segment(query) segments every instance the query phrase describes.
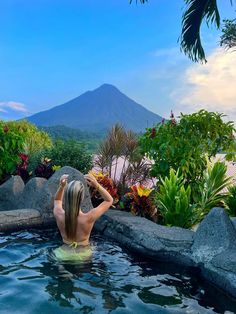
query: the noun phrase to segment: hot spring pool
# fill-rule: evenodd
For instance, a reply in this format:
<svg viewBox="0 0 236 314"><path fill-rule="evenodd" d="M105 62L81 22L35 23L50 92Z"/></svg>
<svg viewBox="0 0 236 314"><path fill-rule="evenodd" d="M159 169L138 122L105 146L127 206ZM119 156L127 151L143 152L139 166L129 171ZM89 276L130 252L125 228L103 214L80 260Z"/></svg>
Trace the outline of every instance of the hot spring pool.
<svg viewBox="0 0 236 314"><path fill-rule="evenodd" d="M197 278L196 274L190 274L189 270L178 267L155 262L138 257L131 254L117 244L98 235L93 235L91 241L93 249L93 257L91 261L80 265L56 262L51 256L52 249L58 247L61 243L60 237L56 229L38 230L33 229L29 231L23 231L5 234L1 234L0 243L0 273L1 277L0 302L0 313L14 314L81 313L132 313L136 314L155 313L236 313L236 300L232 300L216 289Z"/></svg>

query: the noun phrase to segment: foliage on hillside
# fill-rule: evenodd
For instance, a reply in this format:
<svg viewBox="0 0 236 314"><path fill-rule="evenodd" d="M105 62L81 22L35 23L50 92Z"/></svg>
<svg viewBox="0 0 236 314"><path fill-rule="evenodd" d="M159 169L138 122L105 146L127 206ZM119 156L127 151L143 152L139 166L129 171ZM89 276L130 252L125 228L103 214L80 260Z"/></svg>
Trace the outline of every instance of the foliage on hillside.
<svg viewBox="0 0 236 314"><path fill-rule="evenodd" d="M53 141L60 140L66 141L71 140L80 141L78 142L84 143L84 144L89 151L93 152L97 149L99 144L106 134L105 130L103 131L98 132L94 133L95 132L82 131L78 129L70 128L63 125L59 125L57 126L45 127L40 126L39 129L48 133L52 139Z"/></svg>

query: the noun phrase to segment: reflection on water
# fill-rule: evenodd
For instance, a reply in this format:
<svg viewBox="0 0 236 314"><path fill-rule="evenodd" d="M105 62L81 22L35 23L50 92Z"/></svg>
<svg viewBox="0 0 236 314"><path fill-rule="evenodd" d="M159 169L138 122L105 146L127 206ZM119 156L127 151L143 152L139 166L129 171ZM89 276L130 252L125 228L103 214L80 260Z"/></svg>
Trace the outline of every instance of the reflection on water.
<svg viewBox="0 0 236 314"><path fill-rule="evenodd" d="M196 273L190 273L186 270L179 267L148 261L130 254L116 244L97 235L93 235L91 243L93 254L92 259L84 263L63 263L56 261L51 252L61 244L59 234L53 229L40 231L35 230L6 234L2 234L0 240L0 271L1 279L0 302L0 313L47 313L143 313L222 313L226 312L236 313L236 301L227 297L211 286L199 280Z"/></svg>

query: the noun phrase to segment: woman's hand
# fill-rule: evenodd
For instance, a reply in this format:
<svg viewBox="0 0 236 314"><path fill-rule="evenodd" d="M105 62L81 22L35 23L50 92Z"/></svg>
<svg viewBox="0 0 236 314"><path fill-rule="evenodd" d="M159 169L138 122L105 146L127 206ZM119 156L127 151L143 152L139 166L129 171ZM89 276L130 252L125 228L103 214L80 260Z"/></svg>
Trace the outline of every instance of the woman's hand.
<svg viewBox="0 0 236 314"><path fill-rule="evenodd" d="M84 174L84 177L86 181L89 186L94 188L98 188L99 184L94 176L90 174L86 174L85 176Z"/></svg>
<svg viewBox="0 0 236 314"><path fill-rule="evenodd" d="M60 179L60 186L64 188L66 185L68 180L68 176L70 175L63 174Z"/></svg>

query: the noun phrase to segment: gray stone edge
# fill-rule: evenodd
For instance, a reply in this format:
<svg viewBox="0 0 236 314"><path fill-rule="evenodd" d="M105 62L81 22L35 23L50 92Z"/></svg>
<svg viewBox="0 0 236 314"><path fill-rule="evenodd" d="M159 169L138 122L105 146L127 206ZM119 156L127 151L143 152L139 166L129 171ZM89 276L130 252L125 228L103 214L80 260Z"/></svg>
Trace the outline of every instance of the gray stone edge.
<svg viewBox="0 0 236 314"><path fill-rule="evenodd" d="M53 215L49 216L42 216L40 212L41 211L39 211L35 209L16 209L18 210L1 211L0 214L0 232L15 231L19 230L32 228L52 226L56 225L55 219L54 219Z"/></svg>

